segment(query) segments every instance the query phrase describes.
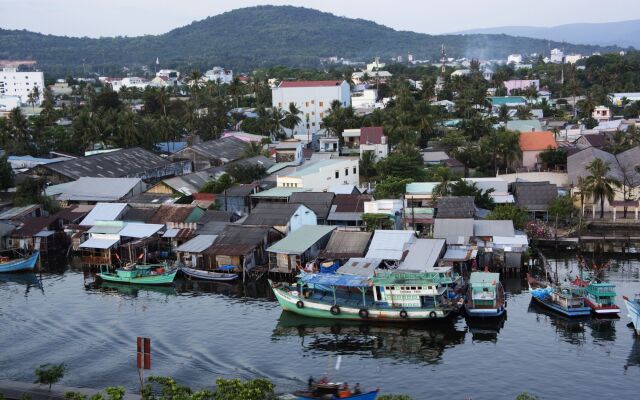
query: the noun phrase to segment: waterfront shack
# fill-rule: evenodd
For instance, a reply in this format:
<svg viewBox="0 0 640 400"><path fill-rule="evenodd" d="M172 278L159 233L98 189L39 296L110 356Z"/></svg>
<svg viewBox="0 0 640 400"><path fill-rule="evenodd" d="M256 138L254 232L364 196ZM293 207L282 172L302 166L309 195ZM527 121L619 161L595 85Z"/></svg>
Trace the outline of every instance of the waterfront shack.
<svg viewBox="0 0 640 400"><path fill-rule="evenodd" d="M444 239L417 239L408 245L403 258L398 264L398 270L405 272L433 272L438 265L440 260L445 253L446 249L446 243Z"/></svg>
<svg viewBox="0 0 640 400"><path fill-rule="evenodd" d="M352 226L359 227L365 224L362 217L365 211L365 203L374 199L371 195L359 194L336 194L328 216L327 223L340 226Z"/></svg>
<svg viewBox="0 0 640 400"><path fill-rule="evenodd" d="M363 257L366 253L373 234L372 232L364 232L352 231L334 230L332 233L328 243L325 248L318 253L318 258L324 260L331 260L338 261L341 265L348 259L356 257Z"/></svg>
<svg viewBox="0 0 640 400"><path fill-rule="evenodd" d="M307 262L315 259L321 250L325 247L329 240L331 234L336 228L335 226L317 225L305 225L274 244L267 249L269 256L269 271L272 273L292 274L297 272L299 268L304 268Z"/></svg>
<svg viewBox="0 0 640 400"><path fill-rule="evenodd" d="M176 248L177 260L184 263L188 267L202 269L216 269L215 256L206 252L213 244L218 237L215 235L198 235Z"/></svg>
<svg viewBox="0 0 640 400"><path fill-rule="evenodd" d="M290 203L302 204L315 212L317 217L317 225L323 225L327 223L327 219L335 196L335 194L331 192L296 192L291 195L290 199Z"/></svg>
<svg viewBox="0 0 640 400"><path fill-rule="evenodd" d="M403 230L375 230L366 258L384 259L386 266L396 267L402 259L406 256L406 251L408 246L416 241L416 237L415 232Z"/></svg>

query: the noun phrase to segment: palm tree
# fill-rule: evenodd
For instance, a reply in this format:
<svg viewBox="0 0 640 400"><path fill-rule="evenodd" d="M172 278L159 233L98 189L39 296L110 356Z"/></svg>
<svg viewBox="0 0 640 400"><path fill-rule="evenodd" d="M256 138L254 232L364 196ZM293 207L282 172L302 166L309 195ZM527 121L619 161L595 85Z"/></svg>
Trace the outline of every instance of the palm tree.
<svg viewBox="0 0 640 400"><path fill-rule="evenodd" d="M519 133L517 132L505 130L499 130L496 132L497 138L496 145L496 149L503 162L503 166L507 169L511 166L512 162L519 159L521 150L519 143Z"/></svg>
<svg viewBox="0 0 640 400"><path fill-rule="evenodd" d="M239 97L243 95L244 91L244 85L240 80L238 76L235 76L227 89L227 93L234 98L235 102L235 107L238 108Z"/></svg>
<svg viewBox="0 0 640 400"><path fill-rule="evenodd" d="M278 107L273 107L270 112L270 132L272 136L272 139L277 139L283 133L282 129L284 125L283 126L283 121L285 117L281 109L277 108Z"/></svg>
<svg viewBox="0 0 640 400"><path fill-rule="evenodd" d="M504 122L506 124L510 119L509 114L509 110L506 104L504 104L500 106L499 111L498 110L499 115L498 117L500 121Z"/></svg>
<svg viewBox="0 0 640 400"><path fill-rule="evenodd" d="M163 114L163 115L166 119L167 115L167 105L169 102L169 95L165 87L161 87L163 88L158 89L155 94L155 97L162 110Z"/></svg>
<svg viewBox="0 0 640 400"><path fill-rule="evenodd" d="M251 141L246 143L246 149L244 153L245 158L246 157L252 157L259 156L263 154L263 146L261 142L259 142Z"/></svg>
<svg viewBox="0 0 640 400"><path fill-rule="evenodd" d="M138 139L138 128L137 124L136 115L132 112L127 110L123 112L119 113L119 128L118 132L119 136L118 140L120 146L127 148L131 147L137 143Z"/></svg>
<svg viewBox="0 0 640 400"><path fill-rule="evenodd" d="M375 162L376 164L376 156L374 151L364 151L360 160L359 164L359 168L360 176L364 182L369 182L372 177L373 179L376 175Z"/></svg>
<svg viewBox="0 0 640 400"><path fill-rule="evenodd" d="M530 120L533 115L531 112L530 108L527 106L518 106L516 110L516 117L521 120Z"/></svg>
<svg viewBox="0 0 640 400"><path fill-rule="evenodd" d="M611 203L615 197L615 188L621 187L621 182L614 178L609 177L608 174L610 171L610 164L599 159L594 159L586 168L591 175L587 176L585 180L588 193L590 193L594 201L595 202L600 201L600 218L604 218L604 202L606 198Z"/></svg>
<svg viewBox="0 0 640 400"><path fill-rule="evenodd" d="M583 177L578 177L578 182L577 180L576 188L578 189L580 198L580 207L581 213L583 213L584 207L584 201L590 197L589 189L587 183L586 179Z"/></svg>
<svg viewBox="0 0 640 400"><path fill-rule="evenodd" d="M447 196L450 192L450 186L452 182L455 178L453 174L449 168L443 167L438 167L435 172L434 177L438 183L433 191L434 196L439 197L443 196Z"/></svg>
<svg viewBox="0 0 640 400"><path fill-rule="evenodd" d="M199 89L200 85L200 83L199 82L203 75L202 74L198 69L194 69L189 73L188 78L189 86L190 86L194 96L194 100L197 105L197 93Z"/></svg>
<svg viewBox="0 0 640 400"><path fill-rule="evenodd" d="M32 90L29 92L28 97L28 103L32 105L32 109L35 113L35 104L38 103L40 96L40 91L38 87L39 86L34 86Z"/></svg>
<svg viewBox="0 0 640 400"><path fill-rule="evenodd" d="M299 125L302 121L298 114L301 114L301 110L299 110L293 102L289 102L288 110L284 112L284 119L282 123L284 127L291 130L293 135L294 133L295 127Z"/></svg>

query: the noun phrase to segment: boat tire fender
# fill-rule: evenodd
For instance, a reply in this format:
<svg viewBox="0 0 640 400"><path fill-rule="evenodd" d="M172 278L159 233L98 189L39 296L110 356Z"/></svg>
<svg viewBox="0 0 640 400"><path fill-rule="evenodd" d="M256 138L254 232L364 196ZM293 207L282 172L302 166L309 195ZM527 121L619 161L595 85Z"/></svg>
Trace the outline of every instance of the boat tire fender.
<svg viewBox="0 0 640 400"><path fill-rule="evenodd" d="M296 303L296 307L300 309L304 308L304 302L300 300L299 299Z"/></svg>
<svg viewBox="0 0 640 400"><path fill-rule="evenodd" d="M404 309L400 311L400 317L404 319L408 318L408 314L406 310L405 311Z"/></svg>
<svg viewBox="0 0 640 400"><path fill-rule="evenodd" d="M368 310L364 309L360 309L358 315L362 318L367 318L369 317L369 313Z"/></svg>
<svg viewBox="0 0 640 400"><path fill-rule="evenodd" d="M431 311L429 314L429 317L432 318L436 318L437 315L435 311Z"/></svg>
<svg viewBox="0 0 640 400"><path fill-rule="evenodd" d="M335 305L331 307L330 311L332 315L336 315L340 314L340 307L337 305Z"/></svg>

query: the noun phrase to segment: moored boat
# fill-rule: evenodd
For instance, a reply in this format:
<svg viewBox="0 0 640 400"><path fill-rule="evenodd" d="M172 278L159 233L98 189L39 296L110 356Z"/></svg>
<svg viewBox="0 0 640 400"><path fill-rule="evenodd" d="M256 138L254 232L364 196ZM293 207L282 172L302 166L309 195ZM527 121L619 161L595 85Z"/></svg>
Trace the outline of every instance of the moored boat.
<svg viewBox="0 0 640 400"><path fill-rule="evenodd" d="M582 293L583 289L570 286L556 287L539 282L527 273L527 278L533 301L555 312L568 317L576 317L589 316L591 313L591 309L585 305L584 297Z"/></svg>
<svg viewBox="0 0 640 400"><path fill-rule="evenodd" d="M28 271L34 269L38 259L39 255L39 251L36 250L27 255L18 255L17 259L5 256L0 257L0 273L14 272L23 271Z"/></svg>
<svg viewBox="0 0 640 400"><path fill-rule="evenodd" d="M623 296L627 310L627 315L631 321L635 330L637 335L640 335L640 293L636 295L635 299L631 299L626 296Z"/></svg>
<svg viewBox="0 0 640 400"><path fill-rule="evenodd" d="M446 318L457 309L457 303L448 298L448 287L441 284L439 275L431 273L378 272L374 277L337 274L302 274L295 285L269 282L279 303L284 310L310 317L336 319L394 321L401 322Z"/></svg>
<svg viewBox="0 0 640 400"><path fill-rule="evenodd" d="M499 273L478 272L474 272L470 274L469 286L465 303L465 311L469 317L500 317L506 312L506 306L504 290L499 278Z"/></svg>
<svg viewBox="0 0 640 400"><path fill-rule="evenodd" d="M169 269L167 263L163 264L135 264L127 266L123 268L116 269L113 273L102 267L100 272L95 276L104 281L131 284L150 285L169 285L173 283L178 270L176 269Z"/></svg>
<svg viewBox="0 0 640 400"><path fill-rule="evenodd" d="M616 293L614 284L603 282L601 283L591 282L584 288L585 300L585 304L593 310L593 312L599 315L618 315L621 309L615 303Z"/></svg>
<svg viewBox="0 0 640 400"><path fill-rule="evenodd" d="M181 267L180 269L183 273L189 277L203 280L216 281L233 281L238 279L239 275L235 273L231 273L211 271L201 270L185 267Z"/></svg>

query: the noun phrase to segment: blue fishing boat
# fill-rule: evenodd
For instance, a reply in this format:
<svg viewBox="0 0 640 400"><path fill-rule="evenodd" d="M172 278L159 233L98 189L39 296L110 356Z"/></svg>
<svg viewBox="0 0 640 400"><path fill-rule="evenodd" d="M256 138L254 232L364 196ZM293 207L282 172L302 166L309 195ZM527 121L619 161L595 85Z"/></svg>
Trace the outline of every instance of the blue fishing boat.
<svg viewBox="0 0 640 400"><path fill-rule="evenodd" d="M23 271L28 271L34 269L39 256L39 251L35 250L31 254L17 258L4 257L0 257L0 273L14 272Z"/></svg>
<svg viewBox="0 0 640 400"><path fill-rule="evenodd" d="M585 305L585 302L582 289L573 286L563 287L555 287L538 282L527 273L529 288L533 300L542 306L567 317L576 317L589 316L591 313L591 308Z"/></svg>
<svg viewBox="0 0 640 400"><path fill-rule="evenodd" d="M357 393L359 392L353 392L343 386L343 384L337 383L318 383L312 385L309 390L303 391L299 391L294 393L298 400L306 400L321 399L334 400L341 399L364 400L375 400L379 393L378 389L372 391Z"/></svg>
<svg viewBox="0 0 640 400"><path fill-rule="evenodd" d="M623 296L625 303L627 308L628 314L627 314L631 321L633 325L637 335L640 335L640 292L633 300L628 298L627 296Z"/></svg>

